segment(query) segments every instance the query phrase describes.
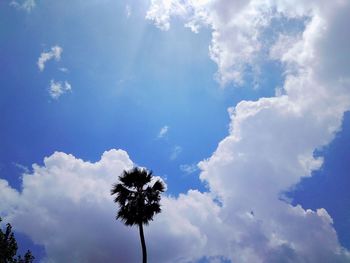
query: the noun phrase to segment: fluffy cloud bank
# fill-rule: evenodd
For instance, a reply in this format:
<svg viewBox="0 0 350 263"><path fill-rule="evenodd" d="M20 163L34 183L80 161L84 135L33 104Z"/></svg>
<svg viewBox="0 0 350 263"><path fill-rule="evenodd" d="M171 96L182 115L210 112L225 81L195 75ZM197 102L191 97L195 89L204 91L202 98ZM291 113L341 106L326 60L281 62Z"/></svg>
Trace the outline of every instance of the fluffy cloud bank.
<svg viewBox="0 0 350 263"><path fill-rule="evenodd" d="M277 97L241 102L229 111L231 118L230 134L220 142L212 156L200 163L200 177L210 188L206 194L195 190L180 194L178 198L163 197L163 211L145 231L151 262L195 262L203 257L213 262L228 260L245 263L286 262L350 262L349 252L340 245L329 214L322 208L315 211L292 205L283 199L283 192L322 165L322 158L316 158L312 153L330 142L341 125L343 113L350 108L350 58L350 46L347 27L349 20L350 3L346 1L252 1L153 1L147 16L163 29L170 28L170 17L174 15L183 17L187 26L196 31L201 26L209 26L214 30L210 53L217 63L219 80L223 83L242 81L245 69L257 59L262 51L268 50L269 58L282 63L285 70L285 82ZM0 181L0 211L21 231L27 234L36 242L44 245L48 256L45 262L137 262L140 257L139 243L136 229L128 229L114 219L116 209L109 194L110 187L122 170L131 167L133 163L125 152L120 150L111 150L103 154L100 161L91 163L64 153L56 153L45 159L43 166L33 165L33 173L23 175L23 188L21 192L13 189L4 180ZM275 41L267 47L262 46L261 33L277 17L305 21L305 26L299 34L281 33Z"/></svg>
<svg viewBox="0 0 350 263"><path fill-rule="evenodd" d="M332 220L323 208L317 211L303 210L300 206L295 207L268 196L261 200L261 196L254 197L250 192L250 201L240 192L234 200L227 196L221 200L223 205L219 205L214 199L215 195L192 190L176 198L164 196L162 200L162 212L149 227L145 228L150 262L164 263L179 262L195 262L205 256L211 262L218 262L222 259L238 260L242 262L346 262L350 259L348 253L339 245L336 234L331 224ZM104 153L98 162L92 163L58 151L45 159L42 166L34 164L32 173L23 175L22 191L13 190L5 180L0 180L0 215L15 225L17 230L26 234L36 243L44 246L48 256L41 262L111 262L115 261L128 263L140 261L141 252L136 228L127 227L115 219L116 207L109 193L111 186L117 179L122 170L131 168L133 164L126 152L121 150L111 150ZM257 191L261 186L252 184L248 190ZM229 179L233 184L236 179ZM223 171L224 177L228 173Z"/></svg>
<svg viewBox="0 0 350 263"><path fill-rule="evenodd" d="M274 98L262 98L256 101L243 101L230 110L231 122L230 134L223 140L210 158L200 163L201 172L200 178L208 184L210 191L222 204L218 218L226 235L220 236L224 241L220 249L209 251L216 245L210 241L215 237L207 238L206 256L223 256L235 262L346 262L350 260L348 252L340 246L335 232L331 225L332 221L326 210L321 208L316 211L306 210L299 206L293 207L287 201L283 201L283 192L320 167L323 160L314 156L314 151L328 144L333 138L336 131L340 129L343 115L350 107L349 75L350 59L350 41L346 27L349 22L350 3L346 1L256 1L160 1L154 0L147 14L147 18L153 20L157 26L165 30L169 29L171 16L177 16L185 19L185 24L195 31L202 26L210 26L213 31L211 44L209 48L211 57L218 64L218 79L223 85L231 82L242 83L245 72L262 58L265 53L269 54L269 59L278 61L284 68L285 80L282 91ZM267 28L279 29L275 25L285 20L303 23L298 33L288 31L288 27L283 28L276 39L269 39L263 34Z"/></svg>
<svg viewBox="0 0 350 263"><path fill-rule="evenodd" d="M117 209L110 194L110 189L124 169L129 169L134 165L124 150L112 150L104 152L98 162L93 163L79 159L69 154L57 152L45 158L42 166L34 164L32 173L23 175L22 191L13 190L5 180L0 180L0 214L5 220L13 223L17 230L26 234L36 243L44 246L48 256L42 262L111 262L115 261L128 263L140 261L141 254L137 228L128 228L115 219ZM163 197L163 212L151 226L146 228L146 236L150 257L150 262L187 262L189 258L201 258L207 239L201 229L202 225L209 226L218 212L219 208L211 199L209 195L193 190L177 199Z"/></svg>
<svg viewBox="0 0 350 263"><path fill-rule="evenodd" d="M0 180L0 196L2 201L0 205L0 211L5 213L7 220L15 225L17 230L25 233L36 243L44 245L48 257L42 262L112 262L114 258L124 262L137 262L138 256L134 251L138 250L137 231L132 231L115 220L116 209L109 193L112 183L116 181L118 175L125 169L131 168L133 164L124 151L111 150L103 154L100 161L95 163L86 162L68 154L57 152L50 156L45 158L43 166L33 165L33 174L23 174L23 189L20 193L10 188L4 180Z"/></svg>

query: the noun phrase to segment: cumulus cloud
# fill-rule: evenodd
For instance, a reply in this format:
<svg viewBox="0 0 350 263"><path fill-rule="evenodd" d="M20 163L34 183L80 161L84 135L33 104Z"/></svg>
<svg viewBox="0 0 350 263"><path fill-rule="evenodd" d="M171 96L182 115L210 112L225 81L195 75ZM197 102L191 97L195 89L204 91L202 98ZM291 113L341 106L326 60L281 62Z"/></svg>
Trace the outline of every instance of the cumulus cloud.
<svg viewBox="0 0 350 263"><path fill-rule="evenodd" d="M160 130L158 134L158 138L162 138L167 134L169 130L169 126L165 125L166 126L163 126Z"/></svg>
<svg viewBox="0 0 350 263"><path fill-rule="evenodd" d="M134 165L125 151L115 149L104 152L99 161L93 163L79 159L72 155L61 152L57 152L44 159L43 165L34 164L32 173L23 174L22 190L18 191L10 187L6 180L0 180L0 215L16 226L16 230L25 233L36 243L44 245L47 256L42 262L110 262L115 261L129 263L138 261L142 257L137 229L127 227L115 219L117 208L110 193L111 185L115 183L123 170L129 169ZM193 190L181 195L177 198L167 197L162 198L162 207L163 211L150 226L145 228L145 232L149 253L150 262L162 263L167 262L187 262L187 259L200 257L202 252L199 248L203 249L207 240L200 228L213 222L219 211L217 205L211 200L210 195Z"/></svg>
<svg viewBox="0 0 350 263"><path fill-rule="evenodd" d="M238 260L242 262L280 262L287 259L291 262L317 262L347 262L348 258L346 251L339 246L335 231L332 227L332 219L323 208L317 211L305 210L299 206L293 207L276 199L271 199L265 213L263 207L249 207L252 211L247 212L245 199L225 200L220 206L212 192L202 193L196 190L191 190L176 197L162 196L162 211L145 230L150 262L161 263L176 263L195 262L204 256L213 263L222 260ZM117 209L109 192L111 187L123 170L131 168L134 164L125 151L112 149L103 153L100 160L93 163L62 152L57 152L45 158L42 165L34 164L30 173L23 174L22 190L18 191L10 187L6 180L0 180L0 215L16 226L16 230L26 234L36 243L45 246L46 256L41 262L65 262L74 260L76 262L111 262L116 260L128 263L140 261L141 253L137 229L127 227L115 219ZM243 202L243 208L236 205Z"/></svg>
<svg viewBox="0 0 350 263"><path fill-rule="evenodd" d="M252 70L259 73L260 62L265 60L265 53L270 47L270 40L267 40L264 34L264 30L272 26L272 24L282 18L286 19L287 24L296 20L301 21L315 17L322 12L330 12L334 6L346 2L343 0L338 1L334 5L329 4L322 0L313 0L306 3L302 1L292 1L268 0L264 1L256 0L250 0L246 1L238 0L233 1L225 0L210 0L192 1L170 0L165 1L161 0L152 0L145 18L151 20L158 27L163 30L169 30L172 17L183 19L186 27L197 33L201 27L209 27L212 31L212 38L209 47L209 54L211 58L218 66L216 77L222 86L232 83L240 85L244 84L244 78L246 70ZM275 46L274 56L278 52L282 52L281 47L285 50L290 48L291 44L296 42L301 35L290 35L281 33L280 44ZM339 29L347 21L339 21ZM345 44L338 45L342 50L346 49ZM348 60L348 56L344 56L342 61ZM327 11L323 6L332 8ZM338 35L338 30L332 33ZM274 29L270 34L278 30Z"/></svg>
<svg viewBox="0 0 350 263"><path fill-rule="evenodd" d="M23 0L22 2L18 2L18 1L13 0L10 2L10 6L12 6L16 8L16 9L20 9L24 10L28 12L31 12L34 7L35 9L36 4L35 0Z"/></svg>
<svg viewBox="0 0 350 263"><path fill-rule="evenodd" d="M6 216L10 222L16 225L16 229L29 235L35 243L44 245L47 255L43 262L110 262L117 259L123 262L137 262L138 256L133 252L138 250L137 232L127 228L115 220L116 208L109 193L111 186L124 169L129 169L134 165L125 151L117 150L110 150L103 154L100 161L95 163L87 162L65 153L57 152L45 158L43 166L33 164L33 174L23 174L23 189L20 193L9 187L6 181L0 180L0 194L1 200L0 209L2 216Z"/></svg>
<svg viewBox="0 0 350 263"><path fill-rule="evenodd" d="M218 249L212 256L216 253L234 261L244 262L346 262L350 260L348 251L339 244L336 233L332 226L332 219L324 208L313 211L290 205L283 197L283 192L299 182L302 177L311 176L312 171L320 168L323 160L314 156L314 151L328 144L333 138L336 131L340 129L343 115L350 107L349 76L350 60L346 54L350 54L350 39L345 25L349 24L350 3L346 1L296 1L292 2L284 1L199 1L195 4L190 1L167 1L167 5L161 1L153 0L147 16L163 29L169 29L172 15L184 18L186 26L190 23L196 28L209 24L213 31L210 49L210 57L218 64L218 79L223 85L230 82L241 83L247 68L252 65L264 50L269 50L270 58L282 63L285 73L285 81L277 97L263 98L256 101L242 101L228 111L231 118L230 135L220 142L218 148L210 158L200 163L201 172L200 177L208 186L211 194L221 203L219 219L227 228L224 246L229 249ZM287 31L281 32L275 43L262 39L264 30L270 25L274 17L275 23L284 18L305 22L305 28L298 34L292 34ZM197 16L195 12L200 12L205 15Z"/></svg>
<svg viewBox="0 0 350 263"><path fill-rule="evenodd" d="M270 48L269 57L282 63L285 70L285 82L278 97L262 98L255 101L242 101L228 111L231 118L229 135L221 141L212 156L200 163L200 178L208 187L206 194L193 189L176 197L166 196L162 199L162 212L145 231L151 262L175 263L195 262L204 257L214 262L227 261L247 263L288 262L350 262L350 252L339 244L331 216L322 207L315 211L292 205L283 198L283 192L299 182L302 177L309 176L322 165L322 158L314 156L314 152L330 142L341 125L343 113L350 108L349 72L350 64L346 54L350 54L350 43L346 26L349 22L350 3L346 1L262 1L264 6L254 1L199 1L188 2L164 1L167 5L154 0L148 16L166 28L174 7L177 14L186 17L189 11L193 15L184 22L196 27L204 24L194 14L199 11L204 12L200 17L213 27L213 39L211 45L217 55L220 74L224 74L228 81L238 81L241 77L235 77L235 70L243 74L244 68L259 51L259 35L266 22L252 22L256 14L267 14L274 10L284 16L303 19L308 18L303 31L291 41L285 31ZM44 262L110 262L116 259L122 262L136 262L141 257L136 229L129 229L113 219L116 209L109 194L111 185L123 169L130 168L133 164L125 151L112 150L104 153L99 161L94 163L84 161L66 153L56 153L44 159L43 166L34 165L32 173L23 175L23 183L21 192L11 188L5 180L0 180L0 210L7 220L46 249L47 257ZM239 54L233 55L243 42L252 47L254 51L244 51L242 61ZM237 39L226 37L226 29L228 36L237 29ZM245 35L245 27L253 27ZM249 21L241 25L238 20ZM163 11L164 17L157 18Z"/></svg>
<svg viewBox="0 0 350 263"><path fill-rule="evenodd" d="M208 0L198 1L190 1L170 0L166 1L158 0L152 0L152 3L147 13L146 18L151 20L160 28L167 31L170 27L171 17L178 17L183 18L186 22L185 26L196 32L203 26L213 28L211 44L209 48L211 59L216 62L218 68L217 79L223 85L232 82L239 84L243 84L243 73L249 65L252 66L257 64L257 56L262 47L262 42L260 41L260 29L266 27L269 23L272 17L267 1L257 1L259 0L244 1L238 0L233 2L225 0L215 1Z"/></svg>
<svg viewBox="0 0 350 263"><path fill-rule="evenodd" d="M57 99L62 95L67 92L71 92L72 88L71 84L67 81L63 81L65 82L51 80L49 89L49 93L52 99Z"/></svg>
<svg viewBox="0 0 350 263"><path fill-rule="evenodd" d="M47 52L42 52L39 57L37 63L39 70L42 71L44 70L46 62L47 62L52 59L54 59L57 61L59 61L61 59L61 55L63 51L62 47L61 47L57 45L52 47L51 46L51 50Z"/></svg>
<svg viewBox="0 0 350 263"><path fill-rule="evenodd" d="M10 187L6 180L0 180L0 215L16 226L16 230L25 233L36 243L44 245L47 256L42 262L110 262L115 261L128 263L140 261L141 253L137 229L127 227L115 219L117 208L110 193L111 185L116 182L118 177L124 169L129 169L134 165L125 151L119 150L111 150L103 153L100 160L94 163L79 159L72 155L61 152L57 152L44 159L43 165L34 164L32 173L23 174L22 190L18 191ZM207 227L211 222L215 222L219 209L211 199L209 195L193 190L181 195L177 198L167 197L162 198L162 206L163 212L145 230L150 262L164 263L169 262L187 262L187 258L199 258L206 243L206 236L202 232L201 227ZM214 228L211 235L215 235Z"/></svg>

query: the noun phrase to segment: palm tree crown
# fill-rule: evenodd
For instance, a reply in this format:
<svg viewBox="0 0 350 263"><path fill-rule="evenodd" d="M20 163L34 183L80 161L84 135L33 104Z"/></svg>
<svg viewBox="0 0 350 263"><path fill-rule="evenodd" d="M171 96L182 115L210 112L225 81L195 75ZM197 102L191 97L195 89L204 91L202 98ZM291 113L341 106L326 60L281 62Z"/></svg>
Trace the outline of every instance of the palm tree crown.
<svg viewBox="0 0 350 263"><path fill-rule="evenodd" d="M124 171L120 177L119 175L119 183L114 184L111 190L111 195L116 195L114 201L119 204L120 208L115 219L120 219L128 226L138 225L142 249L142 262L147 263L147 252L143 229L143 224L147 224L152 220L154 215L161 212L160 203L160 195L165 189L164 183L157 179L152 186L151 182L153 177L152 172L146 169L136 167L128 171Z"/></svg>
<svg viewBox="0 0 350 263"><path fill-rule="evenodd" d="M120 183L114 184L111 191L112 196L116 194L114 201L119 204L120 208L116 218L121 220L128 226L144 224L148 224L153 219L154 215L161 212L160 203L160 195L165 189L164 183L157 179L152 186L151 182L153 176L152 171L142 168L136 167L128 171L124 171L119 178Z"/></svg>

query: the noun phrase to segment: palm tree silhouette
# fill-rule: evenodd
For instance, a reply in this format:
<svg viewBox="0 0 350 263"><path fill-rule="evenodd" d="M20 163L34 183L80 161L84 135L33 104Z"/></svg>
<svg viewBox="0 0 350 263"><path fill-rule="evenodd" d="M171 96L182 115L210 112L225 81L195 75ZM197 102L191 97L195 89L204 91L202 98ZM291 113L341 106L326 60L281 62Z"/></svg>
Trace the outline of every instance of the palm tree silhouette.
<svg viewBox="0 0 350 263"><path fill-rule="evenodd" d="M117 214L116 219L123 221L125 225L129 226L138 225L142 249L143 263L147 263L147 254L145 240L143 230L143 225L148 225L149 221L153 220L154 215L161 212L160 203L161 196L159 195L165 190L165 186L163 182L157 179L153 184L151 183L153 176L152 171L142 168L136 167L130 170L124 171L119 177L119 183L112 184L111 195L116 195L114 202L119 204L119 210Z"/></svg>

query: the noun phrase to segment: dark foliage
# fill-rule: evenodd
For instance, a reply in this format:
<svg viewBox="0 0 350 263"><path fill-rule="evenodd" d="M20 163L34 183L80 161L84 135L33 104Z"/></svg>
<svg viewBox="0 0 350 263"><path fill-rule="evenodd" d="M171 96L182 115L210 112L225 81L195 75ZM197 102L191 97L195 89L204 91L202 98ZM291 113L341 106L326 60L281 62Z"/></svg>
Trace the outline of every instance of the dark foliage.
<svg viewBox="0 0 350 263"><path fill-rule="evenodd" d="M154 215L161 212L160 204L161 194L165 189L164 183L157 179L152 186L151 182L153 177L152 172L141 168L136 167L128 171L124 171L119 178L120 182L113 185L111 192L112 195L116 195L114 201L119 204L119 209L116 218L121 220L128 226L138 225L142 249L143 263L147 263L147 252L143 229L143 224L147 225L153 219Z"/></svg>
<svg viewBox="0 0 350 263"><path fill-rule="evenodd" d="M159 179L153 185L149 185L152 179L152 172L141 168L136 167L128 171L124 171L122 175L119 178L120 183L114 184L110 194L116 195L114 201L119 204L119 210L116 218L121 220L128 226L143 224L148 224L152 220L154 215L161 212L160 203L160 194L164 192L165 186Z"/></svg>
<svg viewBox="0 0 350 263"><path fill-rule="evenodd" d="M12 231L12 227L9 223L6 225L6 229L4 232L0 227L0 263L32 263L34 259L34 257L29 250L26 253L23 258L19 255L20 256L16 256L18 247L17 242ZM1 217L0 219L0 223L2 221Z"/></svg>

